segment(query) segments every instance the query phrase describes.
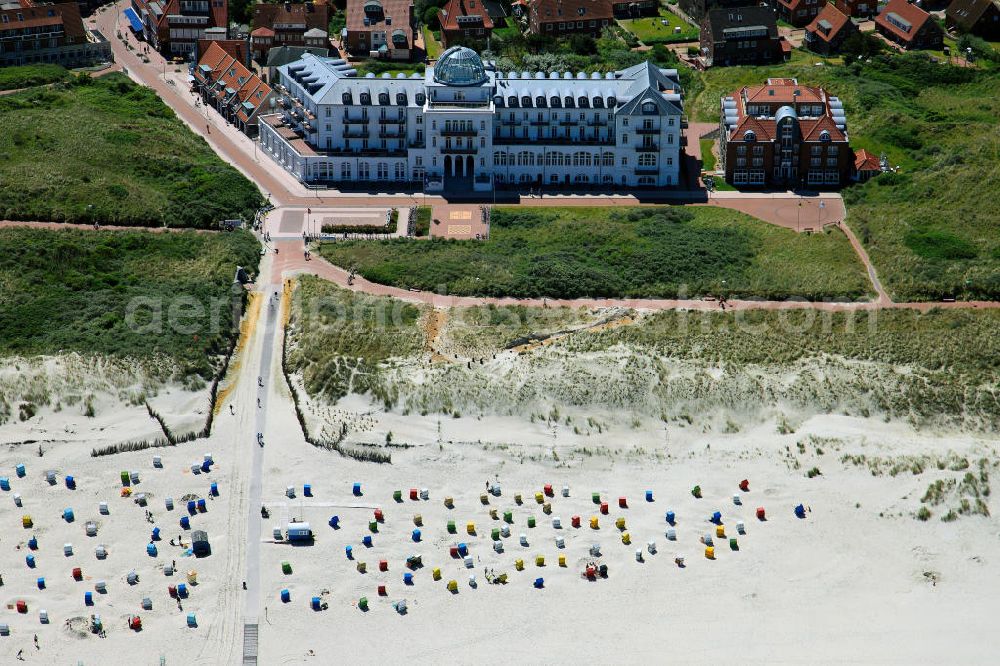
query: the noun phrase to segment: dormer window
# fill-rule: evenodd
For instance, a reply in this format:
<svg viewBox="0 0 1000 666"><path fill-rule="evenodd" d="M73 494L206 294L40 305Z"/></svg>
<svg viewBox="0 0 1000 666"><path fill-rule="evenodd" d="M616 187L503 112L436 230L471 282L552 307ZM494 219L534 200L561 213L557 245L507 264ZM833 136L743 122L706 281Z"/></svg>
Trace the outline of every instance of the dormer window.
<svg viewBox="0 0 1000 666"><path fill-rule="evenodd" d="M401 92L396 94L396 101L397 105L401 106L405 106L407 103L407 98L405 93Z"/></svg>
<svg viewBox="0 0 1000 666"><path fill-rule="evenodd" d="M415 97L415 100L418 105L422 105L425 103L426 99L424 93L417 93Z"/></svg>
<svg viewBox="0 0 1000 666"><path fill-rule="evenodd" d="M371 105L371 98L370 94L366 92L362 92L360 96L360 103L363 105Z"/></svg>
<svg viewBox="0 0 1000 666"><path fill-rule="evenodd" d="M656 114L656 105L652 102L646 102L642 104L642 114Z"/></svg>
<svg viewBox="0 0 1000 666"><path fill-rule="evenodd" d="M756 142L756 137L755 132L751 130L744 131L743 140L745 142Z"/></svg>
<svg viewBox="0 0 1000 666"><path fill-rule="evenodd" d="M389 104L389 95L386 91L379 94L379 104L384 106Z"/></svg>
<svg viewBox="0 0 1000 666"><path fill-rule="evenodd" d="M829 131L824 129L820 132L819 137L820 142L831 142L831 136Z"/></svg>
<svg viewBox="0 0 1000 666"><path fill-rule="evenodd" d="M348 105L352 104L352 97L350 92L344 92L342 96L342 101L344 105Z"/></svg>

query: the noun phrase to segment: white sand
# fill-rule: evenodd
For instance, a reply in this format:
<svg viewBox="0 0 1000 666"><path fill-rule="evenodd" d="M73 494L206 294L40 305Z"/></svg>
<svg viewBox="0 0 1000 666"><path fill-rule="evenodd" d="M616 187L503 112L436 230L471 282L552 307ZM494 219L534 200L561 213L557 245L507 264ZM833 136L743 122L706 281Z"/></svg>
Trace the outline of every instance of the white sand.
<svg viewBox="0 0 1000 666"><path fill-rule="evenodd" d="M938 469L932 461L954 452L972 463L985 456L995 477L996 441L968 435L914 431L901 423L837 416L808 416L794 434L776 435L774 420L749 419L741 432L726 435L647 419L634 428L631 413L593 412L606 426L601 434L575 435L572 428L515 416L478 419L386 414L355 395L335 407L360 415L346 445L385 441L386 433L415 448L392 448L393 465L364 464L305 444L275 366L264 455L263 497L273 516L263 525L260 648L261 664L494 661L620 663L628 660L742 663L994 663L992 606L1000 581L996 519L968 515L946 524L938 519L959 500L951 493L927 523L913 518L928 484L938 478L961 478L964 472ZM0 536L1 594L6 605L24 598L30 612L0 609L12 635L0 638L0 659L9 664L20 648L35 663L150 663L239 664L242 644L244 554L248 507L245 496L252 448L256 366L245 362L234 394L236 417L223 407L211 440L103 458L90 458L91 447L149 431L142 406L86 421L77 438L49 444L40 460L34 445L0 448L0 474L11 478L12 491L0 493L5 536ZM208 531L214 554L202 560L184 558L167 542L178 535L184 493L205 497L213 480L222 492L191 524ZM163 537L156 559L145 554L151 526L133 501L119 497L119 470L138 470ZM895 460L909 454L931 457L923 472L873 476L867 467L842 463L842 455L859 454ZM740 519L747 524L737 553L717 540L715 561L706 560L698 537L715 529L705 519L721 510L729 537ZM293 517L309 520L318 536L308 548L271 542L271 527ZM182 570L197 569L199 582L179 611L166 586L182 580L161 570L173 558ZM515 522L499 556L491 549L489 508L513 509ZM580 576L591 543L601 543L610 578L589 582ZM108 637L73 633L65 625L96 612L103 617ZM447 549L461 540L470 546L479 587L470 589L467 570ZM556 531L533 498L546 482L554 485L553 514L564 526ZM595 490L612 503L597 532L587 527ZM369 551L360 544L375 505L387 514ZM25 440L29 425L13 422L0 428L0 443ZM404 560L414 552L424 556L412 587L403 586ZM499 476L503 495L484 506L478 501L486 480ZM210 451L217 463L210 475L193 475L187 467ZM25 544L32 533L40 541L36 570L25 567ZM87 609L82 598L100 578L110 590ZM666 510L678 513L677 543L664 539ZM486 584L485 567L509 574L506 587ZM623 545L613 520L624 515L633 545ZM654 539L659 551L636 563L634 551ZM732 505L741 478L751 481L742 507ZM327 611L313 612L308 599L326 590ZM413 514L423 514L422 543L412 542ZM126 629L126 618L136 612L144 619L141 634ZM429 488L429 501L409 501L409 488ZM95 539L84 536L84 523L94 518L101 528ZM59 470L58 483L50 488L41 475L48 468ZM812 509L804 521L792 516L799 501ZM105 544L111 555L102 562L93 556L96 544ZM63 507L73 507L77 519L69 525L60 518ZM248 357L259 358L261 335L255 335ZM395 613L391 603L406 598L407 615ZM186 612L197 613L198 628L185 627ZM31 513L36 527L22 529L21 514ZM18 461L28 465L24 480L13 475ZM141 577L133 588L124 579L131 568ZM767 523L753 518L758 505L767 508ZM102 498L112 507L110 517L97 514ZM364 497L350 494L355 480L364 483ZM76 491L64 487L64 474L76 476ZM341 516L340 531L326 526L333 514ZM142 596L152 597L153 611L140 610ZM152 455L162 455L165 469L153 470ZM314 498L302 498L302 483L312 484ZM448 579L458 580L458 595L445 591ZM369 598L369 613L356 608L361 595ZM811 435L835 439L815 442L796 448ZM162 508L166 495L176 500L173 513ZM283 497L286 485L296 486L296 500ZM37 622L42 607L49 611L50 625ZM457 536L444 529L449 518L457 521ZM75 545L72 558L61 555L66 541ZM83 568L83 582L70 578L74 566ZM815 465L823 475L809 480L804 473ZM354 545L355 563L344 558L347 544ZM704 499L691 496L692 485L701 484ZM474 537L464 533L469 519L478 527ZM291 591L291 603L278 600L283 587ZM525 571L514 571L514 559L525 558ZM628 497L629 509L617 509L619 495ZM405 491L402 504L391 500L395 489ZM575 514L583 518L582 529L569 527ZM455 498L453 511L442 505L446 494ZM675 555L687 558L684 570L674 566ZM284 559L294 567L291 575L280 573ZM24 499L24 510L14 507L15 491ZM356 571L356 560L367 562L368 574ZM443 580L432 581L432 568L441 567ZM36 577L45 575L47 588L37 590ZM389 572L378 572L378 560L387 559ZM565 549L555 548L557 534L565 536ZM517 545L523 531L531 545ZM531 587L540 575L545 589Z"/></svg>

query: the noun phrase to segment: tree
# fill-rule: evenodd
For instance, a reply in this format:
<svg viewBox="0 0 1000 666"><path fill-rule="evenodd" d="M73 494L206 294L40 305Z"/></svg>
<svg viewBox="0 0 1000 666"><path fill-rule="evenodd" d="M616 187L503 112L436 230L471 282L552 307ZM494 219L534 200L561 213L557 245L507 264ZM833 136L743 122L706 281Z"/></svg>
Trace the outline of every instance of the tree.
<svg viewBox="0 0 1000 666"><path fill-rule="evenodd" d="M846 38L841 47L840 51L846 61L859 58L859 57L866 58L876 55L882 51L884 47L883 43L879 38L872 34L858 31Z"/></svg>
<svg viewBox="0 0 1000 666"><path fill-rule="evenodd" d="M436 30L440 29L439 16L439 7L432 5L428 5L424 10L422 16L422 23L430 29L432 30Z"/></svg>
<svg viewBox="0 0 1000 666"><path fill-rule="evenodd" d="M576 34L569 37L569 44L572 51L578 55L592 55L597 53L597 45L594 39L588 35Z"/></svg>

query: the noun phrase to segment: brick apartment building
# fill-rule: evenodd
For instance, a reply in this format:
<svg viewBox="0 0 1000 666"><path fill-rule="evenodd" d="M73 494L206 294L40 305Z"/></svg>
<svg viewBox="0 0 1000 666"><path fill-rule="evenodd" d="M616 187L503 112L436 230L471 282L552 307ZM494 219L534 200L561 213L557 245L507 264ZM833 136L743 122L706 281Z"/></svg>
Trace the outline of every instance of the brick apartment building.
<svg viewBox="0 0 1000 666"><path fill-rule="evenodd" d="M348 52L357 56L368 56L374 53L377 57L395 60L410 60L414 54L416 24L412 0L348 0L347 7L346 35L344 43Z"/></svg>
<svg viewBox="0 0 1000 666"><path fill-rule="evenodd" d="M440 10L438 15L441 28L441 44L446 48L456 45L467 44L473 41L485 41L491 34L494 27L493 21L481 0L451 0Z"/></svg>
<svg viewBox="0 0 1000 666"><path fill-rule="evenodd" d="M790 48L779 36L774 12L768 7L749 6L730 9L710 9L702 20L700 37L701 57L705 66L758 65L781 62Z"/></svg>
<svg viewBox="0 0 1000 666"><path fill-rule="evenodd" d="M318 48L329 48L328 26L332 10L326 0L305 1L307 2L257 3L254 7L252 29L250 35L252 57L256 62L265 63L271 47L292 46Z"/></svg>
<svg viewBox="0 0 1000 666"><path fill-rule="evenodd" d="M199 93L205 104L214 108L230 123L234 124L240 131L252 136L256 135L258 126L258 116L271 111L272 89L242 63L219 44L211 43L193 71L194 90Z"/></svg>
<svg viewBox="0 0 1000 666"><path fill-rule="evenodd" d="M830 96L821 88L798 85L797 79L768 79L765 85L744 87L721 100L720 129L720 154L726 181L734 185L750 187L838 187L848 183L852 175L854 156L849 145L843 106L838 98Z"/></svg>
<svg viewBox="0 0 1000 666"><path fill-rule="evenodd" d="M179 57L194 61L197 54L197 42L201 39L217 39L226 37L228 18L227 0L131 0L131 7L125 10L125 16L135 32L155 49L168 57Z"/></svg>
<svg viewBox="0 0 1000 666"><path fill-rule="evenodd" d="M823 7L827 4L827 0L776 0L775 5L778 18L796 27L803 27L810 23L818 14Z"/></svg>
<svg viewBox="0 0 1000 666"><path fill-rule="evenodd" d="M889 0L875 20L877 33L905 49L941 49L943 45L943 31L930 14L906 0Z"/></svg>
<svg viewBox="0 0 1000 666"><path fill-rule="evenodd" d="M0 67L36 63L53 63L71 67L84 66L113 60L109 43L100 33L87 31L80 16L79 6L75 1L64 3L41 2L37 3L30 0L0 0Z"/></svg>
<svg viewBox="0 0 1000 666"><path fill-rule="evenodd" d="M539 35L558 37L583 34L596 38L612 23L614 18L611 0L529 0L527 9L529 31Z"/></svg>

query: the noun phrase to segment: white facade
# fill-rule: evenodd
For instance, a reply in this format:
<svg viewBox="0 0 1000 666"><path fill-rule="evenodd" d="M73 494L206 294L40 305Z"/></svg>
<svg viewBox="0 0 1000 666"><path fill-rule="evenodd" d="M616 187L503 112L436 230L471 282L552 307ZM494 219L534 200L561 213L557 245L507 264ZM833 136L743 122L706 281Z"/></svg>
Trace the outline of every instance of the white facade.
<svg viewBox="0 0 1000 666"><path fill-rule="evenodd" d="M260 147L303 182L340 186L362 182L408 183L436 190L444 187L483 191L507 185L523 187L554 186L672 187L679 184L682 102L676 70L660 70L648 62L612 74L497 72L485 67L474 52L458 46L445 52L435 66L409 78L357 78L344 62L305 54L299 61L277 69L284 94L274 112L261 118Z"/></svg>

